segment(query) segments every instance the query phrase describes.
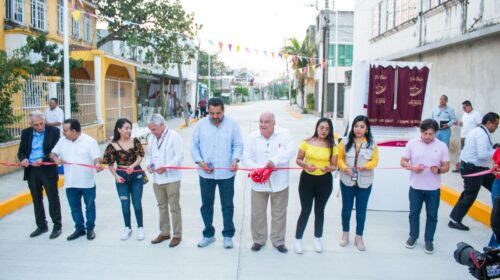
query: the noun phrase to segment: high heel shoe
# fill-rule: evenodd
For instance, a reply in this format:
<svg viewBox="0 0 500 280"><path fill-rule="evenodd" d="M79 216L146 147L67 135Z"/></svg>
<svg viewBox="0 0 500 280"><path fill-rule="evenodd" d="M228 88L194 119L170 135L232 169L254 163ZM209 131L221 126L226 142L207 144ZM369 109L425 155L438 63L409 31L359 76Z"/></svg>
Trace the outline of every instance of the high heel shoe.
<svg viewBox="0 0 500 280"><path fill-rule="evenodd" d="M365 251L366 249L366 248L363 241L362 236L358 235L355 236L355 241L354 243L358 250L361 251Z"/></svg>
<svg viewBox="0 0 500 280"><path fill-rule="evenodd" d="M343 232L342 239L339 241L339 245L342 247L346 247L349 242L349 232Z"/></svg>

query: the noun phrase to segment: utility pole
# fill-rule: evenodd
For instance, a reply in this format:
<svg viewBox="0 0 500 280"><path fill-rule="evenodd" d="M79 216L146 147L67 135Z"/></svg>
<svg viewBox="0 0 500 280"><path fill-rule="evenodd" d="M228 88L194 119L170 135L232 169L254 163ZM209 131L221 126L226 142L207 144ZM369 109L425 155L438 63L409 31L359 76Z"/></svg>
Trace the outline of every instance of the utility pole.
<svg viewBox="0 0 500 280"><path fill-rule="evenodd" d="M323 61L326 62L328 58L328 44L329 38L328 34L329 28L329 17L328 0L325 0L324 18L323 35ZM328 63L325 64L323 68L323 79L321 99L321 105L320 116L324 118L325 102L325 96L327 91L328 85Z"/></svg>
<svg viewBox="0 0 500 280"><path fill-rule="evenodd" d="M337 98L338 92L337 93L338 84L337 69L338 61L337 61L339 56L338 55L338 32L339 34L338 25L338 18L339 16L338 9L335 14L336 19L335 20L335 55L337 56L333 65L335 82L334 87L334 98L333 119L334 128L336 125L338 110Z"/></svg>
<svg viewBox="0 0 500 280"><path fill-rule="evenodd" d="M207 100L208 99L212 96L210 95L211 89L211 64L210 53L207 52L208 56L208 91L207 98L208 96Z"/></svg>
<svg viewBox="0 0 500 280"><path fill-rule="evenodd" d="M291 92L291 84L290 80L289 71L288 59L285 58L286 64L287 75L288 85L288 93L289 103L290 107L292 105ZM284 48L286 48L286 39L284 39Z"/></svg>
<svg viewBox="0 0 500 280"><path fill-rule="evenodd" d="M64 86L64 111L65 119L71 118L71 106L70 85L70 79L69 48L69 21L68 19L69 15L68 11L69 9L67 0L63 0L63 31L64 39L63 50Z"/></svg>

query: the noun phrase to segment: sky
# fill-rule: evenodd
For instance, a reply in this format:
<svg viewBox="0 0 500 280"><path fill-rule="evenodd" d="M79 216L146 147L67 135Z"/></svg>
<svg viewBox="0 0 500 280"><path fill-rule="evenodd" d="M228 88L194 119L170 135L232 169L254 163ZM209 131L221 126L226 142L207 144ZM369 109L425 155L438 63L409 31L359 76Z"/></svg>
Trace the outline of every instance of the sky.
<svg viewBox="0 0 500 280"><path fill-rule="evenodd" d="M308 26L315 24L315 19L318 13L316 9L314 0L221 0L202 1L198 0L180 0L186 12L193 12L195 16L195 21L203 26L199 33L200 45L202 49L212 54L219 53L219 42L223 42L223 50L220 54L222 61L232 68L247 68L259 73L259 80L267 81L286 72L286 64L284 60L280 59L277 54L284 45L286 40L293 37L303 41ZM354 10L354 0L337 0L334 7L339 10ZM320 10L324 8L325 1L319 0L317 5ZM240 52L236 53L236 44L241 46ZM228 48L228 43L233 45L231 53ZM333 1L329 0L329 7L331 10ZM271 52L275 52L275 59L272 58ZM246 48L249 48L251 53L247 53ZM258 54L255 53L255 48L259 50ZM213 41L213 45L209 44L209 40ZM267 56L262 52L266 50Z"/></svg>

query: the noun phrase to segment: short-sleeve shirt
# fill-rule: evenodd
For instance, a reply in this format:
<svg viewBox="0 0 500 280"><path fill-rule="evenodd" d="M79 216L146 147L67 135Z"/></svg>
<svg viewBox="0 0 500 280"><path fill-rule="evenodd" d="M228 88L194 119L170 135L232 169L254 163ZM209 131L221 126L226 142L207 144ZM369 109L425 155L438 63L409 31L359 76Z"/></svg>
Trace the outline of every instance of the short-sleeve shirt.
<svg viewBox="0 0 500 280"><path fill-rule="evenodd" d="M46 121L50 123L59 122L62 124L57 127L61 130L60 131L62 136L63 128L64 116L64 112L60 107L56 107L53 111L49 108L46 109L44 114Z"/></svg>
<svg viewBox="0 0 500 280"><path fill-rule="evenodd" d="M410 184L412 188L420 190L436 190L440 188L441 184L441 176L438 174L433 174L429 167L436 166L440 167L442 162L449 162L449 154L447 146L441 141L437 139L428 144L423 141L420 137L411 140L407 143L402 156L404 158L409 159L411 165L424 165L426 168L420 174L413 171L410 172Z"/></svg>
<svg viewBox="0 0 500 280"><path fill-rule="evenodd" d="M120 149L116 150L114 145L111 142L104 151L103 160L102 164L107 164L112 165L116 162L117 166L130 166L136 161L138 156L144 158L145 153L141 143L137 138L134 138L133 143L133 147L127 150Z"/></svg>
<svg viewBox="0 0 500 280"><path fill-rule="evenodd" d="M306 140L302 140L298 148L305 153L305 157L304 161L309 164L314 164L318 169L313 172L310 172L304 169L305 172L311 175L321 176L326 173L320 170L320 169L326 166L329 166L331 157L329 156L338 156L338 149L335 145L330 152L330 148L316 146L309 144Z"/></svg>
<svg viewBox="0 0 500 280"><path fill-rule="evenodd" d="M84 133L82 133L74 142L65 138L61 138L51 152L55 154L64 162L91 165L93 165L95 160L101 156L98 144L96 140ZM93 188L95 185L95 179L96 169L72 164L64 164L64 186L67 188Z"/></svg>
<svg viewBox="0 0 500 280"><path fill-rule="evenodd" d="M498 166L498 170L500 170L500 148L496 148L495 152L492 158L493 160L496 164ZM500 179L500 174L495 176L497 177L495 178Z"/></svg>

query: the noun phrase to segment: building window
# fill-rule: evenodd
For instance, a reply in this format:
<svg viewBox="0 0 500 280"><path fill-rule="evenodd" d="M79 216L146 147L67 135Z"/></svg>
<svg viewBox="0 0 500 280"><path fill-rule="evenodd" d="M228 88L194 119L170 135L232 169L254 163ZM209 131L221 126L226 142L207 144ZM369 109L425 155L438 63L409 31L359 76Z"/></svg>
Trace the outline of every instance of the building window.
<svg viewBox="0 0 500 280"><path fill-rule="evenodd" d="M417 17L417 0L387 0L384 2L379 2L373 9L373 24L372 28L373 38L385 32L393 29ZM442 4L446 0L425 0L428 1L437 1ZM423 2L429 4L432 2Z"/></svg>
<svg viewBox="0 0 500 280"><path fill-rule="evenodd" d="M31 26L36 29L44 31L46 30L46 7L45 0L32 0L31 3Z"/></svg>
<svg viewBox="0 0 500 280"><path fill-rule="evenodd" d="M57 32L61 34L64 32L63 27L63 14L64 16L63 9L64 5L62 0L58 0L57 7Z"/></svg>
<svg viewBox="0 0 500 280"><path fill-rule="evenodd" d="M70 17L72 18L72 36L76 39L80 39L80 18L77 20L74 19L74 17Z"/></svg>
<svg viewBox="0 0 500 280"><path fill-rule="evenodd" d="M85 12L84 16L83 21L84 19L84 40L89 43L92 43L93 39L92 18L87 14Z"/></svg>
<svg viewBox="0 0 500 280"><path fill-rule="evenodd" d="M328 56L328 65L331 66L337 66L348 67L352 66L353 56L353 46L351 45L339 44L338 47L338 55L335 55L335 45L329 45ZM335 65L335 58L337 59L338 63L339 64Z"/></svg>
<svg viewBox="0 0 500 280"><path fill-rule="evenodd" d="M24 24L24 0L7 0L6 3L6 18L10 20L20 24Z"/></svg>

